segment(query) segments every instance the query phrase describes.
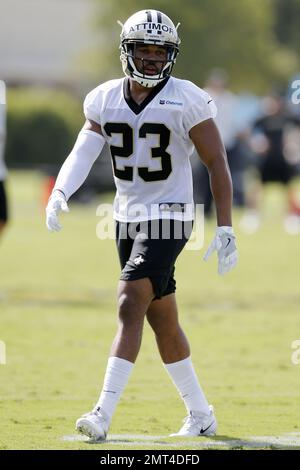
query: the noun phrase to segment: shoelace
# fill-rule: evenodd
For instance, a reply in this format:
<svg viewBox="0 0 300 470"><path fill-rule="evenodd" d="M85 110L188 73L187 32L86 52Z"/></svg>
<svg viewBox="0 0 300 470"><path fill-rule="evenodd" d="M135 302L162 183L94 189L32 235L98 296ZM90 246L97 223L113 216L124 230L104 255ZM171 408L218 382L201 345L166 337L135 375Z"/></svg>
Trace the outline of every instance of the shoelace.
<svg viewBox="0 0 300 470"><path fill-rule="evenodd" d="M105 422L107 421L105 417L101 414L101 412L96 409L93 409L91 413L92 414L96 416L101 419L104 423Z"/></svg>
<svg viewBox="0 0 300 470"><path fill-rule="evenodd" d="M197 425L200 420L200 417L196 416L191 413L188 416L183 419L184 426L187 430L188 429L193 426Z"/></svg>

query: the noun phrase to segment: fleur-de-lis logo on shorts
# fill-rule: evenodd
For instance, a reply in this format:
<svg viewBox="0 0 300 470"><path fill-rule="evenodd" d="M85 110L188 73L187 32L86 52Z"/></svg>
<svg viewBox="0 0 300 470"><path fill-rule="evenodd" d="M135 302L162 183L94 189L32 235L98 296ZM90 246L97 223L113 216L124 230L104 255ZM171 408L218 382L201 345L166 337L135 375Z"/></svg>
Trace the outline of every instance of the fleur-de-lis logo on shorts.
<svg viewBox="0 0 300 470"><path fill-rule="evenodd" d="M139 256L134 259L134 264L138 266L146 261L145 260L140 254Z"/></svg>

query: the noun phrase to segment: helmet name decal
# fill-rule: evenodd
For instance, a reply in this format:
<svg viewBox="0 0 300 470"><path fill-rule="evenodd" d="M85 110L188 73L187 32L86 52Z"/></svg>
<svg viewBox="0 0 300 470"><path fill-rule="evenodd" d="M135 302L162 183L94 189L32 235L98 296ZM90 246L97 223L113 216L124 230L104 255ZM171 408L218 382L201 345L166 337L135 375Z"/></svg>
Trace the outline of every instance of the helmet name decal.
<svg viewBox="0 0 300 470"><path fill-rule="evenodd" d="M147 32L157 31L158 34L162 34L162 31L166 33L173 34L174 34L174 30L170 27L164 24L158 23L141 23L130 27L129 33L130 32L131 33L136 31L147 30Z"/></svg>

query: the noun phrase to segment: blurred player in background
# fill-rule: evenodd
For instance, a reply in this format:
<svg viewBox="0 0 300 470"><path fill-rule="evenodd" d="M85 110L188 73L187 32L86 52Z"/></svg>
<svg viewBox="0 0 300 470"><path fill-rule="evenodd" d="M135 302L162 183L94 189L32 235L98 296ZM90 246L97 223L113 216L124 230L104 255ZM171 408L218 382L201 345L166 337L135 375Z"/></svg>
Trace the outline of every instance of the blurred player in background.
<svg viewBox="0 0 300 470"><path fill-rule="evenodd" d="M256 156L256 165L262 186L257 186L255 192L249 195L247 203L248 208L241 222L241 228L250 233L254 231L259 227L261 215L260 212L260 205L262 197L262 188L269 183L281 183L286 190L288 203L287 214L284 220L284 225L287 231L292 234L300 233L300 207L295 198L295 192L293 188L290 184L292 180L297 174L300 163L300 116L291 113L286 102L285 96L277 92L273 92L263 99L263 115L254 124L250 141L250 145Z"/></svg>
<svg viewBox="0 0 300 470"><path fill-rule="evenodd" d="M0 81L0 238L6 224L8 220L7 197L6 198L5 182L7 171L4 160L5 143L6 135L6 89L4 81Z"/></svg>
<svg viewBox="0 0 300 470"><path fill-rule="evenodd" d="M104 83L89 93L84 101L85 124L70 155L62 166L47 207L47 225L50 230L60 230L58 215L61 210L68 211L67 200L85 180L93 163L100 153L105 141L110 147L117 193L114 204L114 217L116 221L116 239L122 270L118 288L119 327L111 349L101 394L94 409L77 420L76 429L94 440L102 440L106 437L114 411L135 363L141 344L145 316L154 332L161 357L185 404L188 415L177 436L202 436L215 434L217 425L213 410L208 403L194 370L187 339L179 324L175 293L174 267L176 259L184 247L191 232L193 217L192 177L189 159L195 146L209 171L217 212L217 226L216 233L205 258L217 250L219 262L219 273L224 274L236 266L237 254L231 219L232 185L224 147L213 119L216 114L216 108L210 96L192 83L171 77L180 42L175 25L165 14L155 10L144 10L132 15L121 28L121 60L126 77ZM166 225L170 230L168 237L164 231Z"/></svg>
<svg viewBox="0 0 300 470"><path fill-rule="evenodd" d="M204 88L214 101L218 111L215 121L222 138L226 151L233 184L233 202L235 206L242 207L244 204L244 173L246 166L246 159L243 153L243 148L240 143L241 125L237 118L238 102L238 97L228 89L228 76L225 70L221 69L213 69L210 73L208 77ZM198 189L201 194L201 199L204 203L205 215L212 216L213 200L213 196L211 191L208 171L199 161L199 165L200 170L197 171L200 185Z"/></svg>

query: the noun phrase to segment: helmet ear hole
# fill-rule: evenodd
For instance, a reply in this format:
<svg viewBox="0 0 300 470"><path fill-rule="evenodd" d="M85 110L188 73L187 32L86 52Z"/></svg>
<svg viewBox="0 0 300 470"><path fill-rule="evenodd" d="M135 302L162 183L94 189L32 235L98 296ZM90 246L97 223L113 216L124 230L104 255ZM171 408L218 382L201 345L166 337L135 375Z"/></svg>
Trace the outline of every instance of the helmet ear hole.
<svg viewBox="0 0 300 470"><path fill-rule="evenodd" d="M127 48L127 52L133 56L135 55L135 44L133 43L128 43Z"/></svg>
<svg viewBox="0 0 300 470"><path fill-rule="evenodd" d="M173 59L174 53L174 48L170 46L168 46L167 49L167 59L168 61Z"/></svg>

